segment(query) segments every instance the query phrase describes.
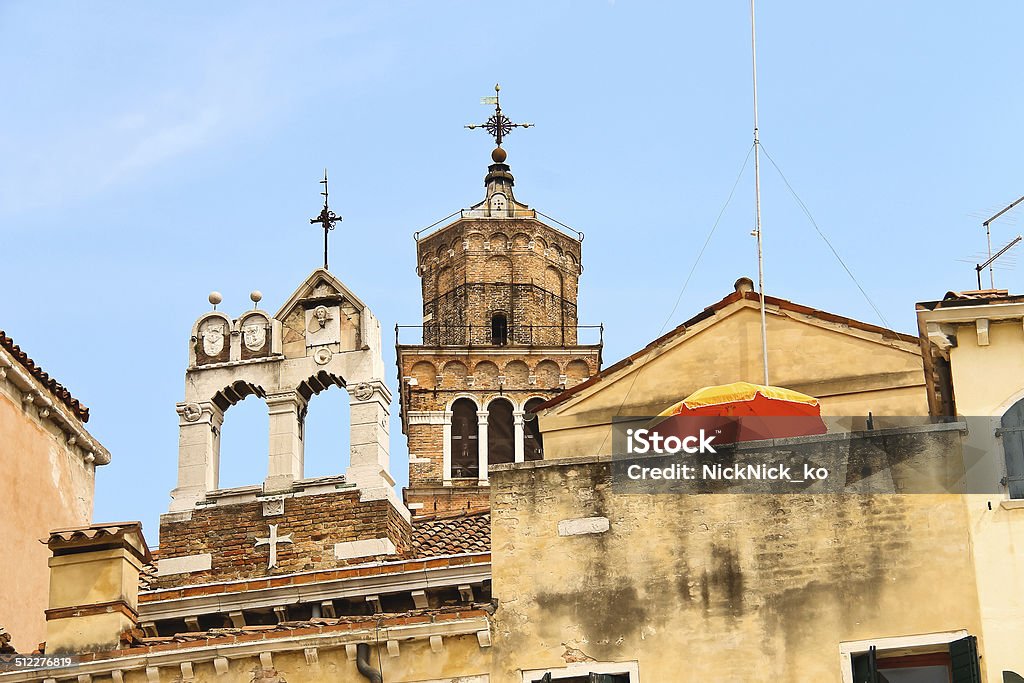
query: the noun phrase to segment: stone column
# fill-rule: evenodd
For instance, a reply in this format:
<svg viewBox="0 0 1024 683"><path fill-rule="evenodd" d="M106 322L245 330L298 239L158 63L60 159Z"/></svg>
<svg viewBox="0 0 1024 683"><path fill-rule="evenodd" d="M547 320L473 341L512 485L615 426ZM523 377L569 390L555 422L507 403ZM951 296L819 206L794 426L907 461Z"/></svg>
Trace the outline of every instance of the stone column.
<svg viewBox="0 0 1024 683"><path fill-rule="evenodd" d="M389 415L391 394L382 380L372 380L347 387L350 397L350 463L345 475L347 482L355 484L366 495L369 491L393 487L395 482L389 471Z"/></svg>
<svg viewBox="0 0 1024 683"><path fill-rule="evenodd" d="M205 500L206 492L218 488L220 437L224 414L213 402L180 403L175 407L179 417L179 440L178 485L172 492L171 512L192 509L197 502Z"/></svg>
<svg viewBox="0 0 1024 683"><path fill-rule="evenodd" d="M452 426L452 419L453 415L452 411L444 411L443 434L442 459L442 483L446 486L450 486L452 477L452 455L451 448Z"/></svg>
<svg viewBox="0 0 1024 683"><path fill-rule="evenodd" d="M478 479L480 483L486 483L488 480L488 410L482 410L477 412L478 418Z"/></svg>
<svg viewBox="0 0 1024 683"><path fill-rule="evenodd" d="M266 395L266 401L269 413L269 454L268 475L264 484L264 492L282 491L289 489L294 481L302 478L304 454L302 432L302 421L307 404L304 398L295 390Z"/></svg>
<svg viewBox="0 0 1024 683"><path fill-rule="evenodd" d="M514 428L514 462L524 462L525 458L524 435L524 419L525 411L521 410L513 410Z"/></svg>

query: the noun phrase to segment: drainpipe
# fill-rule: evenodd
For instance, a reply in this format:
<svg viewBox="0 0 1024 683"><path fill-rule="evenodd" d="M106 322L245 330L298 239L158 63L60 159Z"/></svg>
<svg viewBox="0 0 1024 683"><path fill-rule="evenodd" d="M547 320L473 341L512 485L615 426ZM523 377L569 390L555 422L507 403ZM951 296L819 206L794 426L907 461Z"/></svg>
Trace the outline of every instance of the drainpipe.
<svg viewBox="0 0 1024 683"><path fill-rule="evenodd" d="M370 649L368 643L358 643L357 649L356 665L359 672L372 683L383 683L383 679L380 672L369 664L369 659Z"/></svg>

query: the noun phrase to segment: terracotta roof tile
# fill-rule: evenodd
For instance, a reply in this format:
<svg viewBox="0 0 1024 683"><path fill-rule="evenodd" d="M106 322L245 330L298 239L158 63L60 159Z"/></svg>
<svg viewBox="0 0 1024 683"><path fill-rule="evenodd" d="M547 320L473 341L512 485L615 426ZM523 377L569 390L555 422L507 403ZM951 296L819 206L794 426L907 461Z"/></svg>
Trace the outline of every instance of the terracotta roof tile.
<svg viewBox="0 0 1024 683"><path fill-rule="evenodd" d="M411 542L413 557L427 557L471 553L490 552L490 513L487 509L453 514L442 514L415 518Z"/></svg>
<svg viewBox="0 0 1024 683"><path fill-rule="evenodd" d="M29 373L43 384L84 423L89 420L89 409L80 403L78 399L74 398L68 389L52 378L27 355L4 331L0 329L0 347L8 351L18 363L24 367Z"/></svg>

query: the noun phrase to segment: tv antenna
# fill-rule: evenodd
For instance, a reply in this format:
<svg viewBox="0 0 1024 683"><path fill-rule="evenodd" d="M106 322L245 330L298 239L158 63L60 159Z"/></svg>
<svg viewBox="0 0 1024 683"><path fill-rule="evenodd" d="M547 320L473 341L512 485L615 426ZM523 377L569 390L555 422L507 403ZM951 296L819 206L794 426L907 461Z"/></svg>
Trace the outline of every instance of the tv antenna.
<svg viewBox="0 0 1024 683"><path fill-rule="evenodd" d="M996 253L992 255L984 262L975 266L977 276L978 288L980 291L982 287L981 280L981 273L987 266L990 270L990 278L992 271L992 264L999 258L1024 239L1021 235L1020 234ZM991 255L991 243L989 240L989 252ZM994 289L994 281L991 288Z"/></svg>
<svg viewBox="0 0 1024 683"><path fill-rule="evenodd" d="M992 251L991 233L990 226L992 222L1005 214L1024 201L1024 195L1016 200L983 222L982 224L986 231L988 258L984 264L980 264L976 266L978 274L978 286L981 290L981 272L985 267L989 267L990 283L990 288L995 290L994 279L994 270L992 265L996 259L1021 240L1020 236L1005 247L993 256Z"/></svg>

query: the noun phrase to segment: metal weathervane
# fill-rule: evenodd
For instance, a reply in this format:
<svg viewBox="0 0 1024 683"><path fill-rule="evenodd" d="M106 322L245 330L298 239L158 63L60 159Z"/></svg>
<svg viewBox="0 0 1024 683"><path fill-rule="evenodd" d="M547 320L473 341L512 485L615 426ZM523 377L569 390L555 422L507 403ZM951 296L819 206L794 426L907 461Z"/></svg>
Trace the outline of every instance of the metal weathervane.
<svg viewBox="0 0 1024 683"><path fill-rule="evenodd" d="M325 168L324 178L320 183L324 185L324 191L321 193L324 198L324 205L320 214L315 218L310 219L310 224L321 224L324 231L324 269L328 269L328 235L329 231L334 230L336 222L341 222L342 218L329 209L328 202L328 182L327 169Z"/></svg>
<svg viewBox="0 0 1024 683"><path fill-rule="evenodd" d="M513 123L502 111L500 107L500 84L495 84L495 96L481 98L481 104L495 105L495 113L482 124L471 124L464 126L469 129L483 128L495 139L497 146L501 147L503 140L513 129L518 127L525 128L534 127L534 123Z"/></svg>

